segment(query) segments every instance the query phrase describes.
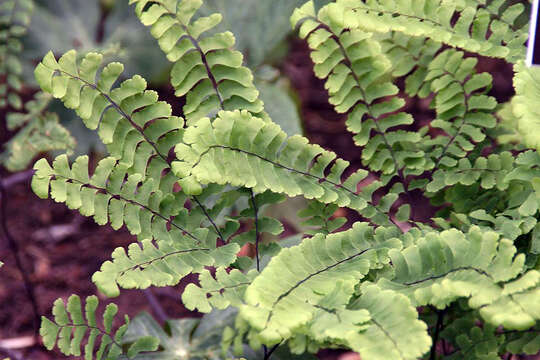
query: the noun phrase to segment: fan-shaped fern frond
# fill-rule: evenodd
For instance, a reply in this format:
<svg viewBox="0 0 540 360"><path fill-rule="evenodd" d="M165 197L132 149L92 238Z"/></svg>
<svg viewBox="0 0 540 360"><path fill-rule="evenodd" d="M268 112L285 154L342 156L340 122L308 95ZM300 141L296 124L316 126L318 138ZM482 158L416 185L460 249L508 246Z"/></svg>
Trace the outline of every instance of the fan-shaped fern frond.
<svg viewBox="0 0 540 360"><path fill-rule="evenodd" d="M215 240L201 244L186 238L174 241L158 241L156 246L149 240L143 240L141 244L133 243L129 246L127 254L123 248L117 248L112 254L112 260L103 263L100 270L93 275L92 280L102 292L111 297L119 295L119 286L126 289L135 288L143 289L152 286L169 286L176 285L186 274L202 272L206 266L212 266L219 267L228 266L236 260L236 254L240 249L237 244L229 244L216 248ZM209 231L201 228L198 235L202 237Z"/></svg>
<svg viewBox="0 0 540 360"><path fill-rule="evenodd" d="M21 109L23 104L19 95L22 85L20 77L22 72L22 65L19 56L22 49L22 43L20 39L26 33L28 24L29 24L34 5L32 0L5 0L0 5L0 78L4 78L0 85L0 108L4 108L8 105L15 109Z"/></svg>
<svg viewBox="0 0 540 360"><path fill-rule="evenodd" d="M354 285L372 269L381 267L387 260L386 253L389 248L401 246L401 242L395 238L386 239L374 236L374 230L366 223L356 223L351 230L326 236L318 235L303 241L300 245L282 250L247 288L245 296L246 305L240 307L242 316L250 322L251 326L259 331L259 337L263 343L271 344L290 337L293 330L307 323L313 318L318 301L333 290L338 279L344 283L341 295L347 301L354 292ZM271 281L277 277L281 281Z"/></svg>
<svg viewBox="0 0 540 360"><path fill-rule="evenodd" d="M421 171L425 161L423 152L417 150L416 143L421 139L418 133L395 129L413 122L411 115L398 111L404 106L404 100L397 97L398 89L390 80L389 76L392 70L392 64L382 52L381 47L371 34L358 30L350 30L331 19L328 6L323 8L316 14L312 1L293 12L291 19L293 27L299 26L300 37L307 39L312 52L311 57L315 64L314 70L317 77L327 79L325 86L329 93L330 100L337 112L350 114L346 123L349 131L355 134L354 139L356 144L364 147L362 154L363 163L374 171L381 171L385 174L399 173L403 180L402 168Z"/></svg>
<svg viewBox="0 0 540 360"><path fill-rule="evenodd" d="M118 359L124 352L121 342L123 336L127 329L130 320L126 315L124 323L118 330L112 331L113 322L118 310L117 306L111 303L107 306L103 316L103 327L99 326L96 320L96 310L98 306L98 300L96 296L87 297L83 315L80 298L76 295L71 295L66 305L62 299L56 299L53 308L54 322L43 316L40 331L45 347L50 350L56 346L65 355L81 356L81 344L86 335L88 335L83 352L85 360ZM125 354L130 358L144 351L156 351L159 343L158 339L150 336L140 338L131 345Z"/></svg>
<svg viewBox="0 0 540 360"><path fill-rule="evenodd" d="M342 182L342 176L350 163L336 157L334 153L325 150L319 146L308 144L308 140L300 136L287 137L278 125L254 117L247 111L238 111L230 112L222 111L212 123L207 117L194 124L187 129L184 136L184 144L178 144L175 151L179 160L173 164L173 169L179 178L179 182L186 192L198 194L202 189L202 184L215 183L252 188L256 192L262 192L267 190L292 196L299 195L325 203L333 203L360 211L370 217L380 215L388 221L388 217L371 204L371 194L378 186L377 181L361 192L357 192L357 184L368 175L367 171L359 170Z"/></svg>
<svg viewBox="0 0 540 360"><path fill-rule="evenodd" d="M220 267L216 271L214 276L210 271L206 270L199 274L199 286L192 283L187 286L182 294L182 300L185 306L191 310L196 310L206 313L210 312L213 308L224 309L231 305L237 307L244 303L244 294L247 287L253 280L257 276L258 272L254 269L245 274L238 270L234 269L229 272L224 268Z"/></svg>
<svg viewBox="0 0 540 360"><path fill-rule="evenodd" d="M407 295L415 306L430 304L442 309L455 300L461 297L469 298L469 305L474 309L478 309L485 321L497 326L502 324L505 328L522 330L531 327L540 316L539 304L534 299L540 295L540 273L532 270L515 279L524 271L525 254L516 254L516 249L509 240L499 238L498 234L473 227L466 235L455 229L436 233L427 234L414 245L401 251L390 250L389 254L395 271L392 280L381 279L376 284L385 289L391 289Z"/></svg>
<svg viewBox="0 0 540 360"><path fill-rule="evenodd" d="M486 1L411 0L399 1L387 1L375 0L366 2L359 0L339 0L328 6L331 18L336 24L353 29L358 28L372 32L381 32L398 31L413 36L427 37L443 43L485 56L498 57L514 62L524 58L525 52L524 45L528 36L528 25L517 26L515 21L525 10L525 6L520 3L505 7L503 1L494 1L488 5Z"/></svg>
<svg viewBox="0 0 540 360"><path fill-rule="evenodd" d="M207 36L201 36L218 25L222 18L221 14L214 14L192 20L196 13L203 4L202 0L130 0L130 4L136 4L135 11L143 24L151 27L151 33L158 41L161 48L166 54L168 59L175 63L171 72L171 81L177 96L187 95L185 107L183 107L184 115L188 121L215 114L219 110L228 110L243 109L259 115L263 110L263 103L258 97L259 93L254 86L251 71L242 65L243 57L241 53L231 49L235 42L234 34L228 32L218 33Z"/></svg>

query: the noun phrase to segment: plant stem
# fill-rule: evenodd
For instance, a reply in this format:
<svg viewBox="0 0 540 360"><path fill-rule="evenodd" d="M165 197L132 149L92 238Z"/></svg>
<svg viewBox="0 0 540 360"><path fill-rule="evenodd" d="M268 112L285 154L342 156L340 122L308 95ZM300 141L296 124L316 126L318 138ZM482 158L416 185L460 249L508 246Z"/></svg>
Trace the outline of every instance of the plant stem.
<svg viewBox="0 0 540 360"><path fill-rule="evenodd" d="M445 312L444 310L438 311L440 310L436 310L437 314L437 322L435 328L435 333L434 333L432 346L430 354L430 360L436 360L437 344L440 335L440 331L442 330Z"/></svg>
<svg viewBox="0 0 540 360"><path fill-rule="evenodd" d="M252 189L250 189L250 197L254 211L255 231L255 246L256 264L257 270L259 273L260 269L259 246L259 242L260 238L258 220L258 208L256 203L254 194Z"/></svg>
<svg viewBox="0 0 540 360"><path fill-rule="evenodd" d="M22 277L27 296L32 306L33 312L33 320L34 334L37 335L39 331L40 316L33 286L24 268L18 244L14 237L12 235L7 224L7 208L8 204L7 191L6 191L2 180L0 178L0 227L10 249L15 259L16 265Z"/></svg>
<svg viewBox="0 0 540 360"><path fill-rule="evenodd" d="M265 352L264 360L269 360L274 351L281 345L281 342L272 347L268 352L268 350L266 346L264 346Z"/></svg>

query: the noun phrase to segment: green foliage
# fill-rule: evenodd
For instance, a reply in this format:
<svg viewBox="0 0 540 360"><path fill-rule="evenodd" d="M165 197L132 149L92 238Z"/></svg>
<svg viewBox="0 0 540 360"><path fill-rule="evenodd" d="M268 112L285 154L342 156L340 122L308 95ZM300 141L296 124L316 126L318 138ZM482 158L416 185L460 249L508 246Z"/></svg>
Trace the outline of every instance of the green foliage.
<svg viewBox="0 0 540 360"><path fill-rule="evenodd" d="M253 85L253 76L250 70L242 65L243 57L241 53L230 49L236 43L232 33L228 32L217 33L209 36L202 35L216 26L223 17L217 13L191 20L195 14L203 4L202 0L186 0L179 2L175 0L130 0L130 4L136 4L135 11L143 24L151 27L151 33L158 41L161 48L166 54L168 59L174 63L171 73L171 82L176 91L177 96L186 96L186 103L183 108L184 115L189 122L212 113L217 109L245 109L255 114L263 112L263 102L257 98L259 94Z"/></svg>
<svg viewBox="0 0 540 360"><path fill-rule="evenodd" d="M146 314L112 334L108 315L105 340L109 358L130 356L156 346L146 335L156 336L161 345L156 353L137 355L139 359L217 359L241 356L247 359L309 358L320 349L341 347L359 352L362 359L497 359L510 354L534 354L540 350L540 260L540 154L524 146L538 147L535 101L538 85L537 72L522 63L527 26L525 5L501 0L420 1L338 0L329 4L310 1L293 11L291 23L310 47L315 75L324 81L331 105L346 116L346 124L362 154L363 169L353 169L348 162L299 135L288 136L270 117L280 112L263 106L253 76L240 52L233 49L236 38L219 24L223 16L214 12L218 3L196 0L131 0L137 14L172 63L171 82L178 96L184 97L183 120L137 75L124 80L120 63L103 64L103 55L92 51L81 57L71 50L58 59L49 52L34 71L40 87L79 115L87 127L97 131L109 153L90 174L88 157L82 156L72 162L63 154L51 163L37 161L32 186L38 197L49 197L116 229L125 226L138 240L125 248L117 248L91 279L105 296L117 296L121 289L177 285L186 275L197 275L198 281L187 284L181 298L186 308L210 314L201 319L170 320L163 328ZM79 350L85 324L76 297L65 306L55 304L56 323L44 319L44 343L51 348L61 332L60 348L71 353ZM515 64L515 98L501 106L491 95L492 75L478 71L475 54L500 58ZM309 200L299 214L308 230L278 242L278 238L289 227L265 213L264 207L297 196ZM426 123L407 114L409 100L400 91L400 84L406 95L428 101L435 117ZM353 226L340 232L347 220L337 215L346 213ZM241 14L226 14L225 20L241 18ZM260 65L260 54L248 61ZM86 305L95 310L94 297ZM248 3L249 8L267 5Z"/></svg>
<svg viewBox="0 0 540 360"><path fill-rule="evenodd" d="M386 33L390 31L398 31L411 36L425 37L485 56L498 57L513 62L524 58L525 52L524 44L528 34L528 28L526 24L519 26L516 20L525 10L525 5L518 3L510 6L505 1L495 1L491 2L484 0L475 1L463 0L454 1L442 0L419 0L391 1L373 0L366 3L360 0L338 0L328 6L328 12L333 22L342 26L353 29L360 28L366 31Z"/></svg>
<svg viewBox="0 0 540 360"><path fill-rule="evenodd" d="M19 93L22 89L21 75L23 70L19 55L22 50L21 38L26 34L27 28L31 17L34 4L32 0L5 0L0 5L0 78L4 78L0 85L0 109L9 106L14 109L22 109L23 103Z"/></svg>
<svg viewBox="0 0 540 360"><path fill-rule="evenodd" d="M82 354L86 360L97 359L118 359L124 351L121 341L129 326L129 317L125 317L124 324L115 331L112 330L114 320L118 310L117 306L111 303L106 308L103 315L103 327L99 326L96 320L96 312L98 305L98 300L96 296L87 297L83 312L80 299L77 295L71 295L66 305L62 299L56 299L53 308L54 322L43 316L40 331L45 347L50 350L56 346L65 355L81 356L81 348L83 339L87 336ZM155 351L159 343L156 339L150 336L142 336L134 340L125 353L130 359L142 351Z"/></svg>

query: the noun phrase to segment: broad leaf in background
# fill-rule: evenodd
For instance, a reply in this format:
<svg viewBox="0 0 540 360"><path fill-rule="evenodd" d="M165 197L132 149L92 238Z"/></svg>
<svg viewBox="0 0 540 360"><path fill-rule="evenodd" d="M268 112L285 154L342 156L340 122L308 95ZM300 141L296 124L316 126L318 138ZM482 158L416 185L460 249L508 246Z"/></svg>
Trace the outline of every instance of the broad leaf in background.
<svg viewBox="0 0 540 360"><path fill-rule="evenodd" d="M222 338L223 330L228 326L234 326L237 310L233 308L221 311L214 311L199 319L195 318L187 318L176 320L169 320L163 329L148 313L143 312L130 321L129 327L122 340L122 344L129 344L144 336L152 336L158 338L160 342L160 351L150 353L140 354L131 360L213 360L236 359L230 351L223 354L222 345ZM272 356L272 360L317 360L312 354L294 355L290 353L287 346L281 346ZM240 359L253 360L261 360L264 356L261 350L255 351L244 345L244 356Z"/></svg>
<svg viewBox="0 0 540 360"><path fill-rule="evenodd" d="M165 329L160 326L149 314L144 312L135 317L130 323L127 331L122 340L122 343L131 343L142 336L150 335L159 339L161 351L139 355L134 359L139 360L153 359L158 360L222 360L221 339L223 330L226 325L232 325L234 321L235 312L230 309L226 311L214 312L200 319L190 318L166 321ZM232 357L231 353L226 355Z"/></svg>
<svg viewBox="0 0 540 360"><path fill-rule="evenodd" d="M251 69L271 60L275 60L276 50L291 31L289 18L295 8L303 4L306 0L206 0L202 9L202 16L217 12L223 15L223 19L217 30L222 31L232 31L236 38L236 48L245 54L247 64ZM285 50L280 53L285 55ZM328 0L322 1L328 4Z"/></svg>
<svg viewBox="0 0 540 360"><path fill-rule="evenodd" d="M42 58L49 50L58 55L74 48L81 54L91 51L104 50L110 61L114 60L126 63L125 76L139 74L151 81L162 72L166 73L167 61L154 40L135 17L126 1L116 1L104 18L103 23L100 23L101 11L100 0L37 0L35 9L26 39L24 57L31 61Z"/></svg>

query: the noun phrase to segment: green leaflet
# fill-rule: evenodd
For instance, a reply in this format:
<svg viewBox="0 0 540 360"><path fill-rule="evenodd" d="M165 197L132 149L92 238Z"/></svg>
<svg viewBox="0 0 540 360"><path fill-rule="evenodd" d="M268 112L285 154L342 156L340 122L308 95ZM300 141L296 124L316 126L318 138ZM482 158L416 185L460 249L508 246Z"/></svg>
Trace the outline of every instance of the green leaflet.
<svg viewBox="0 0 540 360"><path fill-rule="evenodd" d="M447 325L441 334L444 339L458 349L447 359L486 360L498 360L502 358L499 356L504 354L504 344L505 336L502 334L497 334L495 326L487 324L480 327L473 316L465 318L460 318Z"/></svg>
<svg viewBox="0 0 540 360"><path fill-rule="evenodd" d="M512 109L514 114L517 118L517 128L522 137L521 139L526 146L538 149L540 148L540 138L538 135L538 118L540 114L538 107L533 105L537 100L540 93L540 69L533 67L527 67L523 61L514 65L515 74L513 81L516 94L511 103Z"/></svg>
<svg viewBox="0 0 540 360"><path fill-rule="evenodd" d="M123 248L117 248L112 254L112 260L102 264L101 269L92 276L92 280L102 292L111 297L119 295L119 285L123 288L147 288L151 286L175 286L186 274L202 272L205 266L228 266L235 261L239 247L236 243L215 248L215 243L201 244L186 238L171 241L160 240L155 246L150 240L143 240L141 244L133 243L129 246L127 253ZM208 231L205 229L201 229L200 234Z"/></svg>
<svg viewBox="0 0 540 360"><path fill-rule="evenodd" d="M495 1L487 6L487 1L412 0L396 1L370 0L366 2L359 0L339 0L328 6L328 12L333 22L338 25L353 29L360 28L367 31L378 32L399 31L411 36L427 37L443 43L485 56L504 58L511 62L515 62L525 57L525 49L524 45L528 36L528 28L526 24L520 27L515 25L515 21L525 10L524 5L519 3L506 8L502 7L504 1ZM456 19L455 23L452 18Z"/></svg>
<svg viewBox="0 0 540 360"><path fill-rule="evenodd" d="M20 38L25 35L31 18L34 5L33 0L4 0L0 5L0 76L3 80L0 83L0 108L9 107L20 110L23 106L22 100L19 93L22 88L21 74L23 70L20 58L20 54L22 50L22 43Z"/></svg>
<svg viewBox="0 0 540 360"><path fill-rule="evenodd" d="M384 289L391 289L408 296L415 306L434 305L441 310L460 297L469 298L468 305L474 309L478 309L484 320L496 326L501 325L509 329L523 330L533 326L540 315L537 299L540 293L540 273L534 270L523 273L525 257L523 253L516 255L516 249L509 240L499 239L499 235L492 231L483 231L474 226L466 234L454 229L436 233L428 233L415 244L401 251L391 249L389 253L394 269L394 275L388 279L382 279L377 282L378 286Z"/></svg>
<svg viewBox="0 0 540 360"><path fill-rule="evenodd" d="M68 298L67 307L62 299L56 299L53 308L54 322L43 316L40 331L45 347L50 350L56 346L65 355L81 356L81 344L85 338L83 353L85 360L118 359L124 352L121 341L128 327L129 319L126 315L123 325L114 332L112 330L113 322L118 310L115 304L108 304L103 315L103 326L98 325L96 318L96 310L98 306L98 300L96 296L87 297L83 315L80 298L75 294ZM157 351L159 340L148 335L137 339L128 347L127 354L130 358L142 351Z"/></svg>
<svg viewBox="0 0 540 360"><path fill-rule="evenodd" d="M334 153L326 151L319 146L308 144L308 140L300 136L287 137L278 125L254 117L247 111L238 111L230 112L222 111L214 121L204 118L186 129L184 143L176 145L176 154L179 161L173 163L173 170L185 192L195 194L200 192L203 184L214 183L248 187L259 193L267 190L292 196L301 195L308 199L315 199L324 203L333 203L363 212L368 216L375 216L376 209L369 204L372 192L377 188L377 181L357 194L357 184L368 175L365 170L359 170L348 177L345 181L340 180L349 163L338 158ZM324 174L329 168L329 175Z"/></svg>
<svg viewBox="0 0 540 360"><path fill-rule="evenodd" d="M245 274L238 270L233 269L229 272L224 268L220 267L216 271L214 276L210 271L206 270L199 274L199 286L192 283L188 284L182 294L182 300L185 306L191 310L197 310L204 313L210 312L213 307L219 309L224 309L232 305L237 307L243 303L243 299L246 288L258 274L256 270L252 270Z"/></svg>
<svg viewBox="0 0 540 360"><path fill-rule="evenodd" d="M177 96L186 96L186 103L183 108L184 114L188 121L215 114L218 110L227 110L244 109L256 114L263 113L263 102L258 98L259 93L254 86L251 71L242 65L243 57L240 52L231 50L235 42L234 35L227 31L206 36L202 34L211 30L221 22L222 16L216 13L193 20L195 14L203 4L202 0L130 0L130 4L136 4L135 11L143 24L151 27L151 33L158 41L161 48L166 54L168 59L174 63L171 73L171 82L176 91Z"/></svg>
<svg viewBox="0 0 540 360"><path fill-rule="evenodd" d="M168 192L175 180L171 173L161 177L162 172L168 167L167 154L174 145L182 140L183 119L171 115L172 111L170 105L162 101L158 101L158 94L154 91L146 90L146 81L137 75L123 82L118 87L111 89L124 70L121 63L111 63L102 68L102 55L97 53L89 53L79 62L74 50L65 53L57 62L52 53L48 53L35 70L36 79L43 90L62 100L65 106L75 110L89 129L97 129L100 137L111 155L129 168L130 173L136 173L153 178L155 187Z"/></svg>
<svg viewBox="0 0 540 360"><path fill-rule="evenodd" d="M402 243L397 239L376 235L367 223L356 223L351 230L326 236L318 235L305 240L298 246L284 249L274 257L261 274L248 286L245 296L246 305L240 306L240 315L248 321L252 327L259 331L259 338L263 343L272 344L291 337L294 330L306 324L313 318L320 300L334 289L337 280L343 281L343 290L340 294L342 301L347 302L354 292L354 285L373 268L379 268L387 262L386 252L390 248L399 247ZM278 282L271 280L280 278Z"/></svg>
<svg viewBox="0 0 540 360"><path fill-rule="evenodd" d="M404 100L397 97L398 89L391 81L392 63L383 53L380 44L372 38L372 34L357 29L351 30L345 25L333 21L330 11L331 5L323 7L316 15L312 1L296 9L291 18L292 27L299 26L299 33L302 38L306 38L312 51L311 58L315 64L314 71L317 77L326 79L325 87L328 91L330 102L339 113L348 113L347 127L354 135L355 143L359 146L364 146L362 157L363 164L373 171L381 171L385 174L399 174L403 178L402 169L406 168L413 172L420 173L425 165L424 153L416 148L421 136L418 133L395 129L395 127L413 124L413 119L408 113L398 111L404 106Z"/></svg>

